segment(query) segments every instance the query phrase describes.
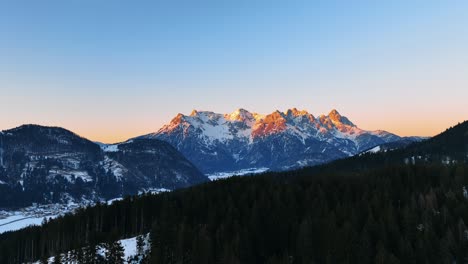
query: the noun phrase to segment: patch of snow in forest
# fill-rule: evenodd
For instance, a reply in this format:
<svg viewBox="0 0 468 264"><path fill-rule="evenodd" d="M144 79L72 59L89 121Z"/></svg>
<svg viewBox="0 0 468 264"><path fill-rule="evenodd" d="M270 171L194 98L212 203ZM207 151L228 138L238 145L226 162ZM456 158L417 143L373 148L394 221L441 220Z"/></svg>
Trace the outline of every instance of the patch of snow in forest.
<svg viewBox="0 0 468 264"><path fill-rule="evenodd" d="M137 243L137 237L133 237L131 238L123 239L119 241L122 246L124 254L124 263L136 263L129 260L133 258L138 254ZM143 246L143 254L145 255L149 254L150 246L149 234L143 236L144 245ZM106 251L102 245L98 245L97 252L100 256L105 257ZM71 252L67 252L66 254L60 254L63 259L67 256L71 256ZM55 259L54 255L53 257L48 258L48 263L53 263ZM41 264L40 260L32 263L35 264ZM67 262L61 262L64 263L77 263L73 261L69 261ZM140 262L137 260L138 264Z"/></svg>
<svg viewBox="0 0 468 264"><path fill-rule="evenodd" d="M264 172L269 170L270 169L266 168L262 167L264 168L254 168L239 170L240 171L224 172L216 173L207 175L207 176L211 181L228 178L234 176L240 176L252 174L256 174Z"/></svg>
<svg viewBox="0 0 468 264"><path fill-rule="evenodd" d="M126 259L137 254L137 237L133 237L133 238L124 239L119 241L124 249L124 253L125 259Z"/></svg>
<svg viewBox="0 0 468 264"><path fill-rule="evenodd" d="M162 188L145 188L147 189L143 189L139 191L138 190L138 195L141 195L146 193L157 194L164 192L171 192L171 190L170 189Z"/></svg>
<svg viewBox="0 0 468 264"><path fill-rule="evenodd" d="M381 149L381 147L379 146L377 146L367 151L367 153L376 153L380 151Z"/></svg>
<svg viewBox="0 0 468 264"><path fill-rule="evenodd" d="M117 201L120 201L124 199L121 197L117 197L119 198L114 198L109 200L106 202L108 206L109 205L110 205Z"/></svg>

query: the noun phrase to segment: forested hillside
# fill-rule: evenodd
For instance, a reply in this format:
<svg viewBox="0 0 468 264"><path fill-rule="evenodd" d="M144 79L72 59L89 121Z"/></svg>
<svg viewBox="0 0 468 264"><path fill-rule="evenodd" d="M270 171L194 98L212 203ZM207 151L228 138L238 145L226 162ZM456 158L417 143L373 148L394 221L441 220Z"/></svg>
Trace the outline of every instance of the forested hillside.
<svg viewBox="0 0 468 264"><path fill-rule="evenodd" d="M364 153L348 158L335 161L327 164L311 167L302 168L303 173L311 175L316 173L333 172L341 171L342 172L355 172L372 169L381 168L387 166L398 166L402 164L443 164L447 165L452 164L468 164L468 121L466 121L448 129L442 133L427 140L413 143L404 148L374 153Z"/></svg>
<svg viewBox="0 0 468 264"><path fill-rule="evenodd" d="M465 224L468 220L468 203L464 186L468 184L465 165L452 166L434 165L405 165L358 173L343 174L339 173L310 176L297 171L276 175L268 174L256 177L233 178L161 195L128 198L111 206L101 205L50 222L41 227L34 227L0 236L0 263L15 263L32 260L86 246L136 235L151 231L152 247L150 263L391 263L451 263L455 260L461 264L468 256L468 229Z"/></svg>

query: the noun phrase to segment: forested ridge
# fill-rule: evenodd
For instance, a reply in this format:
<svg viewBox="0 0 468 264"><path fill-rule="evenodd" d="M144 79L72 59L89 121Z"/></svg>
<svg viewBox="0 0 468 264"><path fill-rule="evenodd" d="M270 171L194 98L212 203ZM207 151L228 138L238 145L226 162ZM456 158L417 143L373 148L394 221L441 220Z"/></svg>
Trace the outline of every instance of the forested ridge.
<svg viewBox="0 0 468 264"><path fill-rule="evenodd" d="M50 127L35 125L23 125L16 128L0 132L0 194L0 209L7 210L27 207L33 204L70 203L68 202L83 203L100 199L110 199L121 196L137 194L140 190L147 190L151 188L164 188L169 189L182 188L210 180L172 146L165 142L154 139L135 139L113 145L97 144L79 136L68 130L58 127Z"/></svg>
<svg viewBox="0 0 468 264"><path fill-rule="evenodd" d="M466 147L467 131L457 126L457 132L445 138L445 133L429 141L408 147L407 152L401 151L372 155L368 154L318 167L285 172L270 173L249 177L234 177L168 193L130 197L111 205L100 204L51 221L40 227L32 227L19 231L0 235L0 263L17 263L34 260L104 242L109 242L150 232L152 244L151 253L145 261L151 263L466 263L468 259L468 167L461 150ZM439 156L430 154L433 148L444 158L453 151L446 146L442 151L436 150L441 138L457 140L458 144L446 143L459 151L449 158L457 162L446 164L439 161ZM412 155L426 156L408 164L401 161ZM466 122L460 126L466 129ZM432 144L432 148L423 144Z"/></svg>

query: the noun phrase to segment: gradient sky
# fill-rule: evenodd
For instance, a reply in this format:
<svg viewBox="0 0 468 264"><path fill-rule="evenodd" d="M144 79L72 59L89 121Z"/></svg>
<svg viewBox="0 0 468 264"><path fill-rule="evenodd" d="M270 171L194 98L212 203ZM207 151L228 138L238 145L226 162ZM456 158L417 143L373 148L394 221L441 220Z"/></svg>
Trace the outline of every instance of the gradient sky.
<svg viewBox="0 0 468 264"><path fill-rule="evenodd" d="M62 126L90 139L106 142L115 142L157 130L179 112L187 114L196 109L227 113L241 107L255 112L264 113L296 107L318 115L336 108L360 127L366 129L383 129L402 135L432 136L468 117L468 1L273 1L220 1L201 1L40 0L5 0L0 3L0 129L7 129L26 123Z"/></svg>

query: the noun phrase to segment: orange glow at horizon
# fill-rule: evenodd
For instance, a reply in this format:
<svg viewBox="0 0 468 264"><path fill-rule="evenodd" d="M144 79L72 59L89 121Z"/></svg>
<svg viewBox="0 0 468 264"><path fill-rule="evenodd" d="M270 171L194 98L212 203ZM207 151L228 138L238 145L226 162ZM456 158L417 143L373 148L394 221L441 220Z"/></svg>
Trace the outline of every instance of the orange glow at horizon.
<svg viewBox="0 0 468 264"><path fill-rule="evenodd" d="M359 128L367 130L385 130L387 131L403 137L408 136L414 136L433 137L443 132L447 129L465 121L468 118L451 116L442 116L435 122L428 117L424 118L403 119L394 117L390 118L384 118L383 120L375 119L355 123Z"/></svg>
<svg viewBox="0 0 468 264"><path fill-rule="evenodd" d="M131 126L129 127L117 127L95 128L90 128L82 129L78 128L75 130L70 129L75 133L92 141L94 141L109 144L122 142L127 140L133 138L155 132L160 128L155 128L151 126L143 126L137 127Z"/></svg>

